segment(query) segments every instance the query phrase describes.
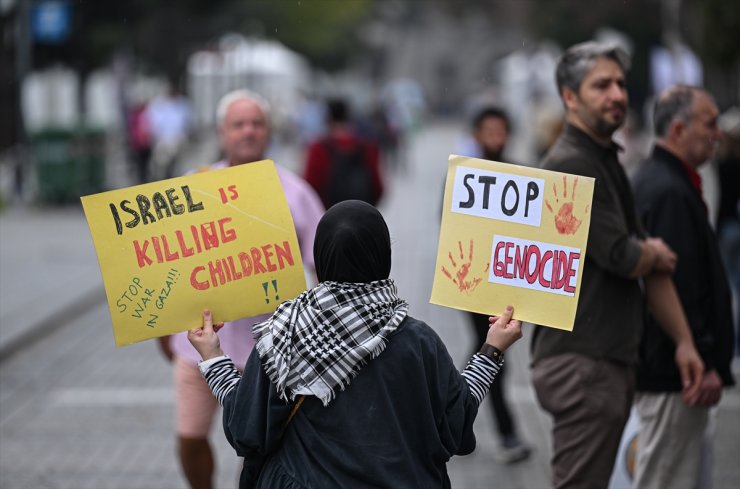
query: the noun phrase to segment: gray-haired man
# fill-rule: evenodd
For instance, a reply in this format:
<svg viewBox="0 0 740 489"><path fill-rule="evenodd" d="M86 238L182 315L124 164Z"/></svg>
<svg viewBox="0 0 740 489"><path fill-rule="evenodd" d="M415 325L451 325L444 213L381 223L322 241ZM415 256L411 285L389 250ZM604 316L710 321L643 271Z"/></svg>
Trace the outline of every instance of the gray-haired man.
<svg viewBox="0 0 740 489"><path fill-rule="evenodd" d="M677 258L662 240L648 237L639 222L629 183L617 157L618 147L611 136L625 121L628 98L624 77L629 63L628 55L619 48L588 42L570 47L559 61L556 74L558 89L566 109L566 127L543 161L543 168L596 178L592 208L573 211L591 220L587 251L573 333L537 326L532 339L533 381L539 402L553 417L553 487L607 488L625 422L628 418L634 391L634 370L643 323L643 299L638 278L644 279L648 307L677 346L675 358L681 372L684 387L690 395L698 388L703 369L670 278Z"/></svg>
<svg viewBox="0 0 740 489"><path fill-rule="evenodd" d="M160 345L165 356L173 362L176 403L176 419L179 457L184 474L191 488L206 489L213 487L215 460L208 438L212 422L218 409L218 404L201 374L197 365L201 359L186 337L188 333L181 333L160 339ZM225 159L200 170L215 170L262 160L266 157L270 135L270 107L267 101L257 94L246 90L236 90L223 96L217 107L218 134ZM283 167L275 165L293 219L304 264L313 275L313 244L316 227L324 211L319 198L307 182ZM238 368L242 371L254 345L252 325L265 319L270 315L262 315L226 323L219 334L222 349L235 361ZM249 182L234 182L243 193L249 191Z"/></svg>
<svg viewBox="0 0 740 489"><path fill-rule="evenodd" d="M673 363L674 345L650 316L642 341L635 406L641 420L635 481L635 488L698 487L703 436L707 425L709 408L719 403L723 387L735 384L730 367L733 355L733 331L731 295L715 234L711 227L702 195L701 178L696 170L710 159L720 138L717 122L719 111L711 96L703 90L686 86L676 86L665 90L657 99L654 115L656 145L650 158L644 162L635 178L635 196L639 212L649 232L664 239L678 254L679 259L673 279L698 349L706 368L701 387L693 397L682 397L680 375Z"/></svg>

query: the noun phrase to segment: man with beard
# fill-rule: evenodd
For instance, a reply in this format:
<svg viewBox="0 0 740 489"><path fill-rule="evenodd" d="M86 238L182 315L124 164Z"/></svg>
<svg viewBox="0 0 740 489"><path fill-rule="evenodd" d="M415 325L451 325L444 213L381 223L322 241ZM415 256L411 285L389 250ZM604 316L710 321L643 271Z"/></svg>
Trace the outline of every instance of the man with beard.
<svg viewBox="0 0 740 489"><path fill-rule="evenodd" d="M686 396L693 396L700 386L703 368L671 279L677 256L661 239L648 237L640 224L629 183L617 156L619 147L611 138L624 121L628 102L625 79L629 58L621 48L589 42L570 47L560 59L556 71L558 89L566 109L566 127L544 159L544 169L596 178L592 208L573 209L573 218L591 219L578 306L572 332L537 326L532 339L533 382L539 402L553 417L553 442L552 475L554 488L607 488L622 432L630 411L635 386L634 372L643 325L643 299L639 279L644 282L647 307L676 346L675 360L681 375L682 387Z"/></svg>

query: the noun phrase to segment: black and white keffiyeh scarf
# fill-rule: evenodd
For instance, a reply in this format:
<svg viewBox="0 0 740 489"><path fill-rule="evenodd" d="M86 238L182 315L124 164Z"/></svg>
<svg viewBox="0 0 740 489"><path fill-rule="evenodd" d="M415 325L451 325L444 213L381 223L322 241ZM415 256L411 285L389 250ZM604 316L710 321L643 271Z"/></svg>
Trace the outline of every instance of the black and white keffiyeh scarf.
<svg viewBox="0 0 740 489"><path fill-rule="evenodd" d="M257 350L269 378L274 383L281 398L289 401L300 395L311 395L320 399L325 406L334 398L337 388L344 390L352 379L369 360L378 356L385 348L389 338L406 316L409 304L397 297L397 291L392 278L366 283L323 282L292 300L281 304L271 318L253 326Z"/></svg>

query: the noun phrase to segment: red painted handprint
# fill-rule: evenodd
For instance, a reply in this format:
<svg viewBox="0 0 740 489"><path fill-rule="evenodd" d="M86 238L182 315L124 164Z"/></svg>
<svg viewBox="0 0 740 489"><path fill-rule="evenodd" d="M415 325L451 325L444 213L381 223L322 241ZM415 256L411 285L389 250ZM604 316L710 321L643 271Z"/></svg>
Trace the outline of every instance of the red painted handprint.
<svg viewBox="0 0 740 489"><path fill-rule="evenodd" d="M554 224L559 234L564 234L571 235L576 233L582 223L582 219L580 219L573 214L574 201L578 177L574 177L570 200L565 200L568 198L567 183L567 176L563 175L563 189L562 196L565 201L560 206L556 214L548 200L545 201L546 206L549 211L554 214ZM555 199L555 207L560 203L556 186L553 182L553 192ZM584 213L589 213L589 206L587 206Z"/></svg>
<svg viewBox="0 0 740 489"><path fill-rule="evenodd" d="M448 257L452 267L455 272L455 276L443 265L440 270L457 286L459 291L470 294L483 279L480 277L470 279L468 276L469 275L472 262L474 249L473 240L470 240L468 259L464 262L464 255L461 241L458 241L459 259L461 262L459 266L454 257L452 251L448 252ZM488 263L485 268L488 269Z"/></svg>

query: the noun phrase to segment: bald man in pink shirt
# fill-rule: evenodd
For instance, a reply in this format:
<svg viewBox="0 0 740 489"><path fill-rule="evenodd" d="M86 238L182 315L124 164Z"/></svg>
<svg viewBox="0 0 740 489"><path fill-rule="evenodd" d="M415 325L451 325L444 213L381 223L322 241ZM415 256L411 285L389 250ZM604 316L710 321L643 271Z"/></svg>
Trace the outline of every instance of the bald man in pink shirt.
<svg viewBox="0 0 740 489"><path fill-rule="evenodd" d="M192 488L209 489L213 487L214 455L207 439L218 404L197 367L200 357L187 338L187 332L160 339L160 345L165 356L173 362L176 397L178 453L184 475ZM225 95L218 104L217 117L220 142L225 154L225 159L205 168L211 170L263 160L268 146L270 134L270 105L260 96L246 90L236 90ZM296 229L303 262L309 276L314 276L313 245L316 226L324 212L323 205L314 190L303 179L284 168L276 166ZM242 371L253 347L252 325L268 318L269 313L226 323L219 333L222 349Z"/></svg>

